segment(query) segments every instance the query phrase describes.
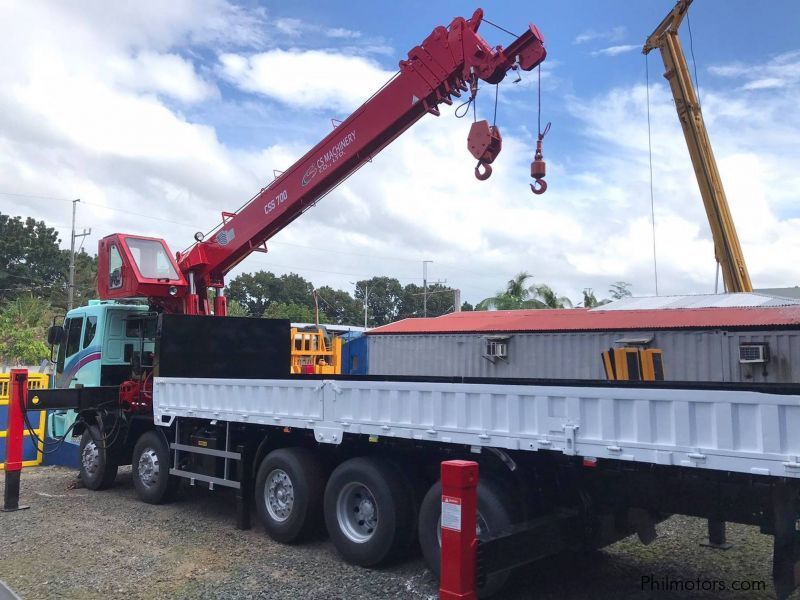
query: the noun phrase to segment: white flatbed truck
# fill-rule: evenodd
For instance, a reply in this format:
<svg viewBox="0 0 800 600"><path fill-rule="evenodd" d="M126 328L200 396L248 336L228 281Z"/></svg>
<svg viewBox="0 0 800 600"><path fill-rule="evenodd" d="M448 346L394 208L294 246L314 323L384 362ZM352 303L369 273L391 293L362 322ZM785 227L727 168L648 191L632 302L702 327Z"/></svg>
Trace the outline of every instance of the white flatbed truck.
<svg viewBox="0 0 800 600"><path fill-rule="evenodd" d="M724 544L724 522L752 523L775 538L773 577L778 597L786 597L797 585L800 538L796 529L800 474L800 385L755 385L698 383L507 380L397 377L275 376L288 357L285 342L265 367L256 346L271 338L285 340L286 322L162 315L155 344L155 369L147 369L147 339L135 354L132 379L120 386L29 392L38 397L36 406L77 408L82 439L82 476L89 489L111 486L119 464L132 464L134 487L142 500L153 503L168 501L180 482L236 489L239 527L248 527L252 501L268 535L283 543L301 542L324 526L338 552L347 562L368 567L404 556L418 544L430 569L438 570L441 491L438 476L441 461L462 458L479 462L481 473L477 504L479 540L490 541L479 554L478 581L483 596L500 591L512 567L561 551L600 548L635 532L647 544L655 538L655 524L674 513L708 518L711 543ZM170 343L189 337L197 350L172 355ZM235 348L219 342L239 322ZM508 531L515 550L504 549L502 538ZM141 382L136 396L129 385Z"/></svg>

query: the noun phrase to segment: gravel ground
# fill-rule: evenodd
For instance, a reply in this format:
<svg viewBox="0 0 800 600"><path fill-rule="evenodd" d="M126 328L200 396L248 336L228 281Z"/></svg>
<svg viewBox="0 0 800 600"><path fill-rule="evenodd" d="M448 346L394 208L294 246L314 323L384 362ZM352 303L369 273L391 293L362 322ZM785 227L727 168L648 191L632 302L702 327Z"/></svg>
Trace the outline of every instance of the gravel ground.
<svg viewBox="0 0 800 600"><path fill-rule="evenodd" d="M283 546L271 541L257 523L251 531L235 530L235 507L232 493L185 488L175 503L159 507L141 503L135 497L129 469L120 471L115 488L97 493L75 488L76 472L58 467L40 467L23 471L21 503L31 505L30 510L0 514L0 577L23 598L270 598L303 599L436 598L437 583L418 559L372 571L343 564L327 539L296 546ZM705 522L693 518L674 517L658 526L659 539L645 548L633 537L584 558L551 560L516 574L503 598L549 600L569 598L617 599L666 598L774 598L770 580L771 539L752 527L728 525L728 536L735 548L724 552L698 546L705 534ZM764 581L768 587L765 592L657 592L641 588L642 578L649 576L659 580L720 580L729 588L733 580Z"/></svg>

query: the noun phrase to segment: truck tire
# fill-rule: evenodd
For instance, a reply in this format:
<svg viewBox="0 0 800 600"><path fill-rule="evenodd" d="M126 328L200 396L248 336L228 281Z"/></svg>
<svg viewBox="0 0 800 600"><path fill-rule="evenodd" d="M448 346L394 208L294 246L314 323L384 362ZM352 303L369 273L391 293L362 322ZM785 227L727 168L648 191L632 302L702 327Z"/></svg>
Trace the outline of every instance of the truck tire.
<svg viewBox="0 0 800 600"><path fill-rule="evenodd" d="M132 476L134 487L138 497L144 502L152 504L159 504L171 501L176 494L180 481L178 477L169 475L171 460L169 449L165 437L159 431L151 430L143 433L137 441L132 454Z"/></svg>
<svg viewBox="0 0 800 600"><path fill-rule="evenodd" d="M91 425L85 429L82 435L79 449L81 458L80 477L85 487L91 490L99 490L111 487L115 480L118 467L110 448L106 446L104 436L96 425Z"/></svg>
<svg viewBox="0 0 800 600"><path fill-rule="evenodd" d="M361 457L348 460L337 467L329 478L324 497L324 511L326 528L337 551L347 563L366 567L375 566L405 553L411 544L413 536L415 509L409 495L410 484L405 480L406 474L390 461L381 458Z"/></svg>
<svg viewBox="0 0 800 600"><path fill-rule="evenodd" d="M504 487L490 477L480 477L477 493L478 517L477 530L479 534L499 530L510 526L514 521L515 506ZM420 511L418 536L424 561L430 570L438 577L440 573L441 539L440 535L441 509L441 482L437 481L428 491L423 500ZM486 583L477 590L479 598L488 598L499 592L507 582L510 570L488 577Z"/></svg>
<svg viewBox="0 0 800 600"><path fill-rule="evenodd" d="M271 538L281 543L292 543L306 539L318 531L322 522L323 498L325 482L325 472L314 452L306 448L283 448L271 451L261 463L256 476L255 493L257 512L266 531Z"/></svg>

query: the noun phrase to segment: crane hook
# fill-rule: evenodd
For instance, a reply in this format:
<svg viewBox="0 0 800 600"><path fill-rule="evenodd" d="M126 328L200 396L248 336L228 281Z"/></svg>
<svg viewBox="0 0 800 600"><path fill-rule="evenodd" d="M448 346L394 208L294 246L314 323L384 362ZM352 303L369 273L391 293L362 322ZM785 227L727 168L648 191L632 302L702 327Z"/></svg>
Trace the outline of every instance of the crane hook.
<svg viewBox="0 0 800 600"><path fill-rule="evenodd" d="M547 189L547 184L544 180L546 173L546 164L543 159L542 144L544 137L550 128L549 122L544 131L538 135L536 150L534 160L531 164L531 177L535 179L534 183L530 184L531 190L534 194L539 195L543 194Z"/></svg>
<svg viewBox="0 0 800 600"><path fill-rule="evenodd" d="M490 177L492 173L492 169L491 165L480 160L479 160L474 170L476 178L481 181L485 181ZM484 169L481 172L481 166Z"/></svg>
<svg viewBox="0 0 800 600"><path fill-rule="evenodd" d="M537 195L540 195L546 192L547 188L547 182L542 179L536 179L530 186L532 192Z"/></svg>

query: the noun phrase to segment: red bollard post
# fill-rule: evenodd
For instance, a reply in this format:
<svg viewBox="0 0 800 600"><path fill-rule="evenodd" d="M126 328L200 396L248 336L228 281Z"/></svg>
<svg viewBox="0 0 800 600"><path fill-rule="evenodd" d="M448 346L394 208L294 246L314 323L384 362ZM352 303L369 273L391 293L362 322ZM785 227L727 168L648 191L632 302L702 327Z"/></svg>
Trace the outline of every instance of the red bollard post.
<svg viewBox="0 0 800 600"><path fill-rule="evenodd" d="M477 488L479 476L478 463L472 461L452 460L441 463L442 498L440 583L439 596L440 600L473 600L477 599L476 588L476 559L477 541L476 532L477 510Z"/></svg>
<svg viewBox="0 0 800 600"><path fill-rule="evenodd" d="M27 405L28 383L28 373L26 369L12 369L10 374L9 389L8 418L8 426L6 440L5 475L4 501L3 512L9 512L29 508L26 506L19 506L20 476L22 467L24 432L24 411Z"/></svg>

